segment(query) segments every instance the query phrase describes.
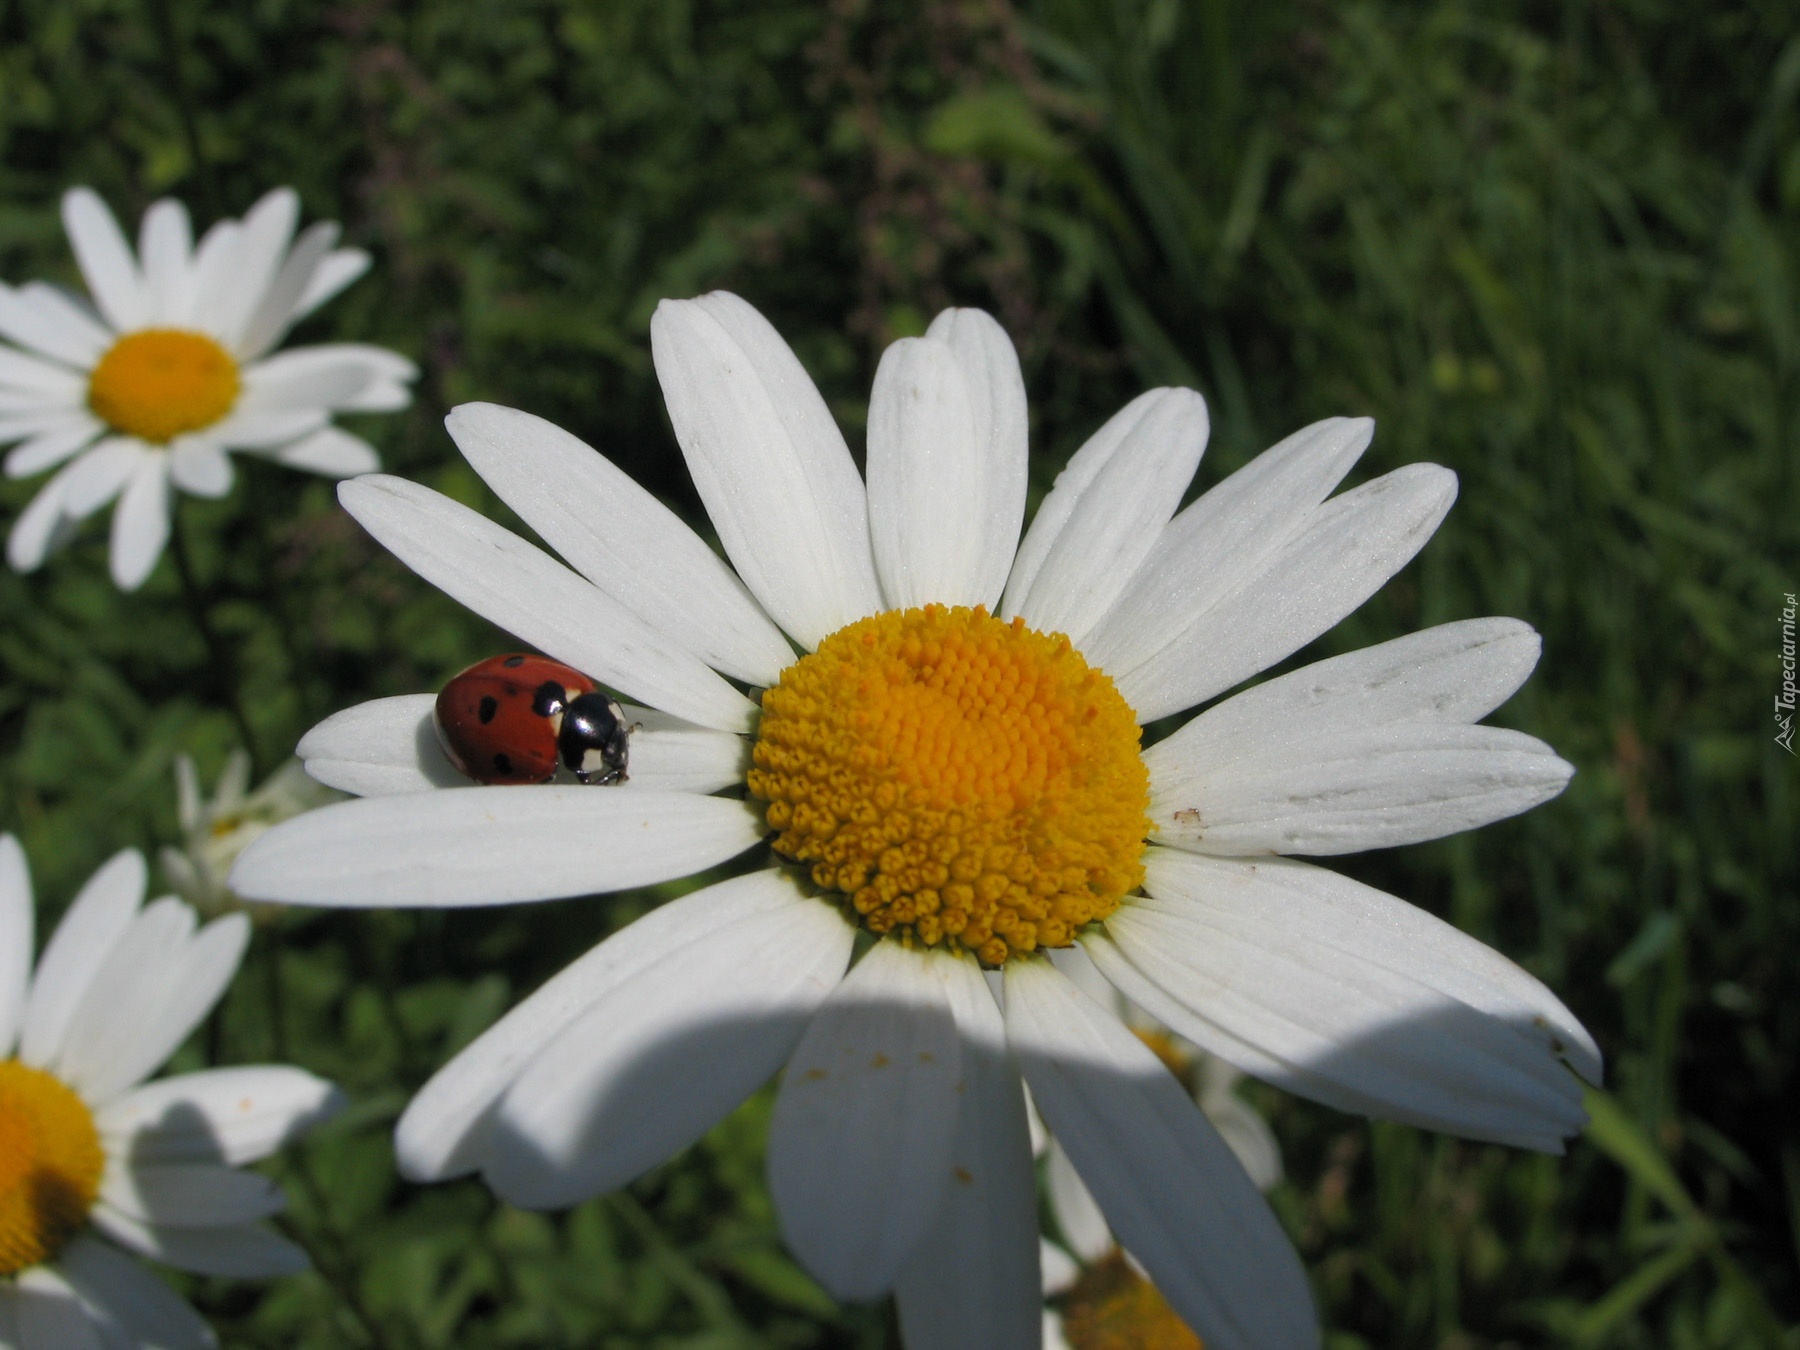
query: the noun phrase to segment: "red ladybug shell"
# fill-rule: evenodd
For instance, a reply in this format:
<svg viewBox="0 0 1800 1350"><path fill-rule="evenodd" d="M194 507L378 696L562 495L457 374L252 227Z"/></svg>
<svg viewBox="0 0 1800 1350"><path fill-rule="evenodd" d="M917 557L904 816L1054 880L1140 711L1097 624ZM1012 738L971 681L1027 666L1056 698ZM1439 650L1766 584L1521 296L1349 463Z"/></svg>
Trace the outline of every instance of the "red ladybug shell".
<svg viewBox="0 0 1800 1350"><path fill-rule="evenodd" d="M557 770L562 713L570 699L597 689L595 683L574 668L540 655L518 653L495 656L479 662L449 680L436 699L434 719L439 741L455 768L482 784L520 784L549 782Z"/></svg>

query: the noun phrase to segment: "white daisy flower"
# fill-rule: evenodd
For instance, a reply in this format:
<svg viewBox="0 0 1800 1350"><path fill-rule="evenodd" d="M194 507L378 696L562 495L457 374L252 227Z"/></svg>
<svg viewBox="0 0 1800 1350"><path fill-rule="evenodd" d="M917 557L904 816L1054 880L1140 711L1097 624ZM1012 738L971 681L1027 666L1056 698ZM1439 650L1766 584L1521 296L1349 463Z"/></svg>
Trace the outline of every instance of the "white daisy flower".
<svg viewBox="0 0 1800 1350"><path fill-rule="evenodd" d="M126 849L100 869L78 894L32 971L33 903L25 857L15 838L0 835L0 1345L12 1350L188 1350L217 1345L212 1331L186 1302L125 1252L209 1276L270 1277L306 1268L302 1251L261 1222L284 1208L281 1192L268 1178L236 1168L267 1156L338 1107L336 1089L303 1070L278 1065L214 1069L143 1083L210 1012L238 968L250 928L242 915L226 916L196 931L194 911L171 896L143 905L147 872L141 854Z"/></svg>
<svg viewBox="0 0 1800 1350"><path fill-rule="evenodd" d="M5 458L5 474L18 479L63 465L20 515L8 538L8 560L19 571L32 571L90 515L118 499L112 522L111 571L120 589L133 590L146 578L167 544L174 492L223 497L233 480L230 451L246 451L294 468L341 478L377 468L378 458L367 442L330 424L334 412L390 410L407 407L416 368L399 354L366 344L327 344L270 355L291 327L362 274L370 260L362 250L335 248L339 227L322 221L295 237L299 198L287 187L268 192L243 219L216 223L194 247L187 210L173 199L156 202L144 215L135 257L108 208L92 190L76 187L62 199L63 220L91 296L92 306L40 281L0 292L0 444L19 442Z"/></svg>
<svg viewBox="0 0 1800 1350"><path fill-rule="evenodd" d="M512 634L636 701L628 784L461 787L432 734L430 694L370 702L326 720L300 743L312 774L365 800L332 805L269 830L240 856L231 884L249 898L355 906L457 906L530 901L651 885L715 866L772 838L771 865L663 905L574 962L458 1056L414 1100L397 1130L402 1168L421 1180L477 1171L514 1204L557 1207L622 1185L687 1144L785 1065L769 1143L769 1180L789 1246L830 1291L852 1301L894 1290L910 1345L1034 1347L1041 1330L1034 1178L1020 1075L1122 1243L1213 1350L1316 1346L1317 1324L1299 1259L1230 1149L1146 1044L1043 957L1078 943L1131 1001L1198 1045L1267 1080L1341 1108L1553 1151L1583 1120L1577 1076L1600 1072L1593 1042L1547 988L1496 953L1413 906L1284 853L1333 854L1436 837L1518 812L1559 792L1571 769L1534 738L1474 724L1519 686L1537 659L1537 636L1512 619L1453 623L1256 685L1140 753L1140 726L1211 699L1299 649L1356 607L1420 548L1451 505L1455 477L1432 465L1406 467L1326 500L1371 438L1369 422L1330 420L1296 434L1176 513L1209 432L1199 395L1162 388L1131 402L1076 453L1020 543L1027 469L1025 392L1012 344L988 315L954 310L884 353L870 403L866 485L811 379L771 326L742 299L721 293L660 306L651 327L655 363L686 462L732 565L604 457L536 417L483 404L458 408L448 425L470 463L569 565L446 497L393 477L364 477L339 489L347 510L420 575ZM878 937L846 975L857 929Z"/></svg>
<svg viewBox="0 0 1800 1350"><path fill-rule="evenodd" d="M249 842L274 824L337 799L339 795L308 777L299 760L289 760L254 791L250 791L251 756L239 747L229 754L210 801L203 795L192 759L182 754L175 761L178 814L183 843L180 848L163 847L159 859L164 875L177 893L204 915L220 914L237 903L225 881L230 867Z"/></svg>

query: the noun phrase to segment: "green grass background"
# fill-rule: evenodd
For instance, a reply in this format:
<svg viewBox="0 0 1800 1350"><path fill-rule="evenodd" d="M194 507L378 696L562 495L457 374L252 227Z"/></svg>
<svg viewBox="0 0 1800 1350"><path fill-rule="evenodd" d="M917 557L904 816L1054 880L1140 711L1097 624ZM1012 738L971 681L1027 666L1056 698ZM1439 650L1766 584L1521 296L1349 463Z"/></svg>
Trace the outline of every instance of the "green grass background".
<svg viewBox="0 0 1800 1350"><path fill-rule="evenodd" d="M1298 426L1328 414L1371 414L1380 428L1358 478L1429 458L1461 474L1460 502L1418 562L1306 655L1330 654L1453 618L1514 614L1544 632L1542 667L1496 720L1546 737L1579 769L1558 801L1478 834L1344 861L1344 869L1445 915L1545 978L1599 1036L1610 1074L1597 1125L1557 1160L1367 1123L1259 1089L1291 1172L1273 1198L1311 1270L1333 1350L1558 1346L1695 1350L1799 1344L1800 896L1796 896L1796 762L1772 743L1782 595L1800 588L1800 26L1790 2L1269 0L791 0L696 4L675 0L9 1L0 5L0 278L77 281L55 211L66 185L91 183L131 222L159 194L181 195L203 223L284 182L376 256L375 269L298 336L385 342L423 366L415 409L359 423L392 468L505 518L441 431L449 406L482 398L538 412L586 438L703 526L659 403L646 336L656 300L725 286L750 298L789 336L857 445L877 353L951 302L992 309L1019 343L1033 404L1034 495L1102 418L1150 383L1201 388L1215 417L1202 487ZM411 1089L519 995L659 894L446 915L289 913L264 926L222 1013L178 1062L290 1058L344 1084L353 1109L276 1168L318 1272L271 1286L187 1282L232 1346L892 1347L887 1309L838 1309L782 1253L759 1174L767 1093L682 1157L619 1194L549 1217L507 1210L472 1182L415 1189L394 1176L388 1129ZM366 697L427 689L503 640L392 562L337 510L327 484L243 461L230 499L180 507L207 613L233 655L210 660L168 560L137 596L113 591L99 522L36 576L0 572L0 819L28 848L45 928L90 870L118 847L174 840L173 755L194 754L208 783L239 736L228 706L244 708L265 773L318 717ZM36 484L0 485L0 520L17 514Z"/></svg>

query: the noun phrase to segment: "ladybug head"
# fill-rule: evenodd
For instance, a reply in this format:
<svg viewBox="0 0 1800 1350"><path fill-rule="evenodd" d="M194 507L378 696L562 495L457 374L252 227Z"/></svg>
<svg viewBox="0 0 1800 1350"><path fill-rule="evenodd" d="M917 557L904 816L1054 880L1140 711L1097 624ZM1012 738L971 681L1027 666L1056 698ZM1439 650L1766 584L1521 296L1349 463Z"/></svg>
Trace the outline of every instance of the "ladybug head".
<svg viewBox="0 0 1800 1350"><path fill-rule="evenodd" d="M563 709L557 747L562 761L582 783L617 784L627 781L629 732L618 704L602 692L588 692L570 699Z"/></svg>

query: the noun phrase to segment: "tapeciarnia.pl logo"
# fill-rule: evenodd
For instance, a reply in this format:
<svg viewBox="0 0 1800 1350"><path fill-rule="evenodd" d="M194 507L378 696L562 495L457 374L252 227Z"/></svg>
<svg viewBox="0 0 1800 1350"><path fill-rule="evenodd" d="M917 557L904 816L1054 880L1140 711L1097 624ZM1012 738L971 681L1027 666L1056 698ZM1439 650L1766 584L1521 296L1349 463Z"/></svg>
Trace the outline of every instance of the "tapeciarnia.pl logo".
<svg viewBox="0 0 1800 1350"><path fill-rule="evenodd" d="M1796 593L1784 593L1784 607L1782 611L1780 657L1782 672L1781 687L1774 700L1774 717L1777 728L1774 741L1791 755L1796 753L1794 745L1794 715L1796 704Z"/></svg>

